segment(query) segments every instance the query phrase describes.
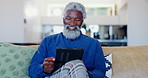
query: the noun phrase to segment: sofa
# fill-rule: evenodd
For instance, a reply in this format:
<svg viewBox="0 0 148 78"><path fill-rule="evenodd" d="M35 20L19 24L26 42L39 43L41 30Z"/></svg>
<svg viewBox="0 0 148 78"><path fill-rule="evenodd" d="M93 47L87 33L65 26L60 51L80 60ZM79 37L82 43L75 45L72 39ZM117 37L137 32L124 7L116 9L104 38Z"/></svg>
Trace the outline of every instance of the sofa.
<svg viewBox="0 0 148 78"><path fill-rule="evenodd" d="M102 47L103 49L104 55L112 54L112 69L110 74L113 75L110 77L115 78L147 78L148 74L148 60L147 62L148 56L148 45L144 46L134 46L116 47ZM27 69L30 63L30 61L35 51L37 50L38 46L39 45L35 45L21 46L5 43L6 44L0 44L0 78L29 78Z"/></svg>
<svg viewBox="0 0 148 78"><path fill-rule="evenodd" d="M112 78L148 78L148 45L144 46L134 46L118 47L103 47L104 56L105 55L109 53L112 53Z"/></svg>

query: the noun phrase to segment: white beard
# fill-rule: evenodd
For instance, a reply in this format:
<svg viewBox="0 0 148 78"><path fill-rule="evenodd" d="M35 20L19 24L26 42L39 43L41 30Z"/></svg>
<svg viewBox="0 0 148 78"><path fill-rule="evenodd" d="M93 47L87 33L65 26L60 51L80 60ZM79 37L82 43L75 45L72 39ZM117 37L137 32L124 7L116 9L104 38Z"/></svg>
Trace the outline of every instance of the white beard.
<svg viewBox="0 0 148 78"><path fill-rule="evenodd" d="M67 38L70 39L74 39L78 37L79 37L80 33L80 27L78 26L72 26L77 28L75 29L77 30L72 30L66 29L70 26L72 25L64 25L63 35Z"/></svg>

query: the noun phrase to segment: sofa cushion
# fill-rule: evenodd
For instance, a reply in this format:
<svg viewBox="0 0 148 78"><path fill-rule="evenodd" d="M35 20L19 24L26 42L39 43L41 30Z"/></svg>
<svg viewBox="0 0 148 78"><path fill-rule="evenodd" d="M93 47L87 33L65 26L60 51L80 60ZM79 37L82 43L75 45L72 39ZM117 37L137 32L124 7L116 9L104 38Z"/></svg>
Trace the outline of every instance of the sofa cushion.
<svg viewBox="0 0 148 78"><path fill-rule="evenodd" d="M6 43L4 44L0 44L0 77L3 78L29 78L28 75L28 73L27 72L30 61L33 55L36 50L36 49L31 48L27 47L23 47L11 44L6 44Z"/></svg>
<svg viewBox="0 0 148 78"><path fill-rule="evenodd" d="M111 53L106 55L105 56L106 69L106 73L105 78L111 78L112 74L112 54Z"/></svg>
<svg viewBox="0 0 148 78"><path fill-rule="evenodd" d="M113 57L112 61L113 63L112 68L113 66L112 74L112 78L147 78L148 76L148 61L147 63L148 55L148 45L144 45L146 46L132 46L116 47L103 47L103 50L104 54L112 53L113 56L112 59Z"/></svg>

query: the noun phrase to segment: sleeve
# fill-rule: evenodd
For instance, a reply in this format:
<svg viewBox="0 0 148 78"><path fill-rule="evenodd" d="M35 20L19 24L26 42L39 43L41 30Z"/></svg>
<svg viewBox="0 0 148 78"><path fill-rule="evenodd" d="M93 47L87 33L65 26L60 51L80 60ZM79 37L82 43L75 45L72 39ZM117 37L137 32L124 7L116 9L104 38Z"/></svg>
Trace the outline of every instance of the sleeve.
<svg viewBox="0 0 148 78"><path fill-rule="evenodd" d="M41 78L46 76L50 76L52 74L45 74L43 71L43 62L45 57L46 59L47 50L46 43L47 45L45 38L41 43L38 49L35 53L33 57L32 58L28 71L29 76L32 78Z"/></svg>
<svg viewBox="0 0 148 78"><path fill-rule="evenodd" d="M104 78L105 77L106 69L105 61L104 56L100 43L97 41L96 49L95 52L96 52L95 55L93 67L93 70L90 71L88 70L89 77L92 78Z"/></svg>

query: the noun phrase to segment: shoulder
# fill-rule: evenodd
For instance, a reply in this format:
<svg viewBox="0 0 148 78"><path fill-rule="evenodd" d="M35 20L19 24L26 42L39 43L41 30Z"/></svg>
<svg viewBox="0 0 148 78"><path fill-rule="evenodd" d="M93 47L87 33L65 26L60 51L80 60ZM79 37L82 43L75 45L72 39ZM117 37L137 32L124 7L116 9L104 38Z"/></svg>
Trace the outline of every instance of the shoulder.
<svg viewBox="0 0 148 78"><path fill-rule="evenodd" d="M57 34L51 35L46 37L41 41L43 42L48 42L54 40L55 40L63 34L59 33Z"/></svg>
<svg viewBox="0 0 148 78"><path fill-rule="evenodd" d="M96 39L89 36L83 34L82 36L84 37L80 38L83 40L80 40L85 42L83 43L87 43L91 45L92 46L97 46L97 47L102 45L100 44L99 40Z"/></svg>
<svg viewBox="0 0 148 78"><path fill-rule="evenodd" d="M86 35L82 34L82 39L93 42L97 43L100 42L96 39Z"/></svg>
<svg viewBox="0 0 148 78"><path fill-rule="evenodd" d="M51 35L44 38L45 39L53 39L61 35L61 33L59 33L57 34Z"/></svg>

